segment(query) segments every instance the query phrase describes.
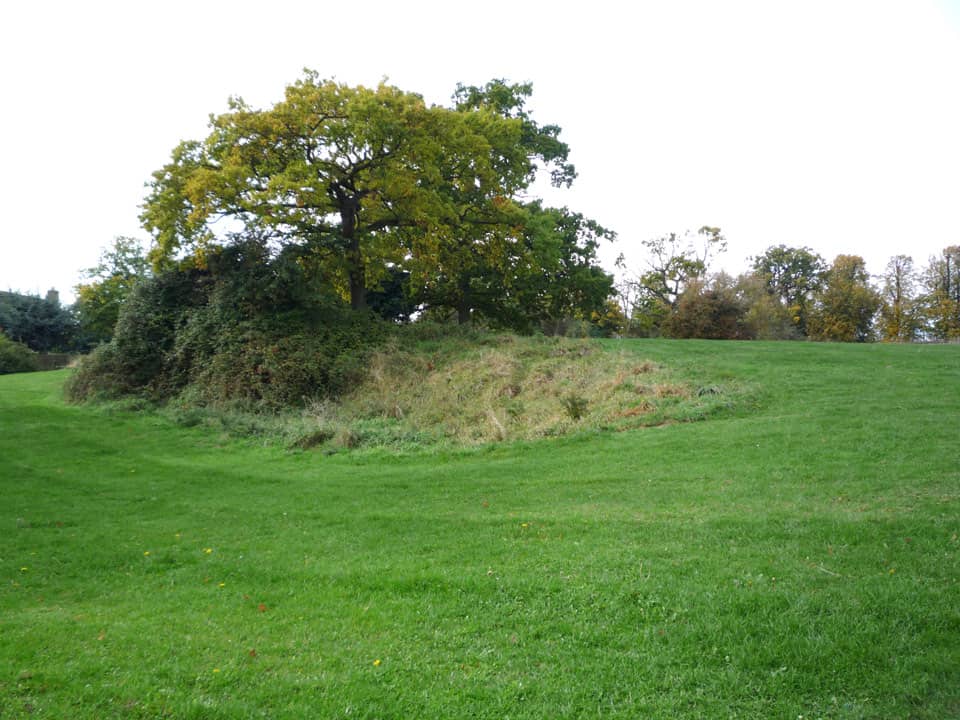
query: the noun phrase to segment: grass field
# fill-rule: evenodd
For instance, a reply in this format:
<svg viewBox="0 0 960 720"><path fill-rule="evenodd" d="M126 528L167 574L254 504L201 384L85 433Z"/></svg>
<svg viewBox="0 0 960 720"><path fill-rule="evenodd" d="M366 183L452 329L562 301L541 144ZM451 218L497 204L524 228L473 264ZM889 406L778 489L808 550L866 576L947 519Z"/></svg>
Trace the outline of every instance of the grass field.
<svg viewBox="0 0 960 720"><path fill-rule="evenodd" d="M643 341L616 344L644 359L701 376L704 384L731 380L753 388L750 401L708 420L606 434L592 432L560 439L392 455L378 449L328 455L225 437L207 427L180 427L163 415L64 405L59 396L64 372L0 376L0 718L805 718L958 718L960 706L960 347Z"/></svg>

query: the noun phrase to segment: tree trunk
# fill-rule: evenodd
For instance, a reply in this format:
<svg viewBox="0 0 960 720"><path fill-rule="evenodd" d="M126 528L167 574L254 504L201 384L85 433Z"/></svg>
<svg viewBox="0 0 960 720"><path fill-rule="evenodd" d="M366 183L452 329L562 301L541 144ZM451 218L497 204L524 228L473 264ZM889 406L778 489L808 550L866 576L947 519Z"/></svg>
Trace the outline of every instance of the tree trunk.
<svg viewBox="0 0 960 720"><path fill-rule="evenodd" d="M351 267L349 280L350 284L351 309L355 310L365 310L367 307L367 291L365 285L365 272L361 259L357 265Z"/></svg>
<svg viewBox="0 0 960 720"><path fill-rule="evenodd" d="M462 325L469 324L471 317L471 308L464 300L457 306L457 314L458 324Z"/></svg>
<svg viewBox="0 0 960 720"><path fill-rule="evenodd" d="M349 286L351 306L353 310L363 310L367 308L365 278L365 267L356 230L357 215L359 211L359 201L355 198L343 198L340 210L342 235L344 239L348 241L347 258L348 264Z"/></svg>

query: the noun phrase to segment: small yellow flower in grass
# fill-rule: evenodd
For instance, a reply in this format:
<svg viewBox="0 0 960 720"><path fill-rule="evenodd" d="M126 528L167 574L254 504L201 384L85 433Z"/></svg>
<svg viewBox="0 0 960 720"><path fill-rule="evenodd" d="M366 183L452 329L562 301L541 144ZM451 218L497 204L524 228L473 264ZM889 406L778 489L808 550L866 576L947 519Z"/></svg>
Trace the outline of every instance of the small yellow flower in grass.
<svg viewBox="0 0 960 720"><path fill-rule="evenodd" d="M525 529L529 527L529 523L523 522L525 523L521 523L521 528L523 528Z"/></svg>
<svg viewBox="0 0 960 720"><path fill-rule="evenodd" d="M204 548L203 552L205 553L203 554L210 554L214 551L213 550L212 548Z"/></svg>
<svg viewBox="0 0 960 720"><path fill-rule="evenodd" d="M381 664L381 660L378 658L373 661L373 665L378 668Z"/></svg>
<svg viewBox="0 0 960 720"><path fill-rule="evenodd" d="M220 669L218 668L214 668L213 671L214 674L220 673Z"/></svg>
<svg viewBox="0 0 960 720"><path fill-rule="evenodd" d="M144 551L143 555L146 557L150 555L152 553L149 551Z"/></svg>
<svg viewBox="0 0 960 720"><path fill-rule="evenodd" d="M20 572L24 573L28 571L30 567L24 566L20 568Z"/></svg>
<svg viewBox="0 0 960 720"><path fill-rule="evenodd" d="M218 585L219 588L224 588L225 586L225 582L220 582Z"/></svg>
<svg viewBox="0 0 960 720"><path fill-rule="evenodd" d="M895 574L896 571L895 568L890 568L889 573L890 575Z"/></svg>
<svg viewBox="0 0 960 720"><path fill-rule="evenodd" d="M177 540L181 539L181 534L180 532L176 532L174 536Z"/></svg>

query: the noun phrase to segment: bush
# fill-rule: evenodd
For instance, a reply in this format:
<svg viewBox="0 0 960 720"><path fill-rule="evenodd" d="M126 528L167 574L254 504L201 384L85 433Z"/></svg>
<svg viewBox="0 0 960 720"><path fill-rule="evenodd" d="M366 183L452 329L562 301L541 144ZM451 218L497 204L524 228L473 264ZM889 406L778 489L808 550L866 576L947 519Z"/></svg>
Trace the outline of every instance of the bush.
<svg viewBox="0 0 960 720"><path fill-rule="evenodd" d="M304 406L310 399L338 396L360 380L365 370L364 361L370 348L383 339L388 327L371 316L346 311L338 316L330 317L327 323L287 334L274 327L257 327L246 324L233 328L228 337L223 337L213 352L202 365L194 368L189 393L203 404L242 401L270 411L295 406Z"/></svg>
<svg viewBox="0 0 960 720"><path fill-rule="evenodd" d="M93 352L80 360L75 370L68 378L64 386L65 398L75 402L97 398L104 399L114 399L129 395L136 394L138 389L130 381L127 365L123 360L116 345L111 343L97 347Z"/></svg>
<svg viewBox="0 0 960 720"><path fill-rule="evenodd" d="M22 343L14 342L0 332L0 374L31 372L39 369L37 354Z"/></svg>
<svg viewBox="0 0 960 720"><path fill-rule="evenodd" d="M264 243L249 239L211 255L207 268L171 269L138 283L120 313L113 340L87 358L67 385L67 397L73 400L134 395L161 401L177 397L199 405L228 405L272 412L318 397L336 397L363 376L366 353L392 332L392 325L371 314L350 311L320 283L311 279L305 265L285 250L273 258Z"/></svg>
<svg viewBox="0 0 960 720"><path fill-rule="evenodd" d="M112 341L97 348L79 363L77 370L67 383L65 389L67 398L74 401L90 399L94 397L111 398L133 395L160 399L171 396L187 384L188 376L172 359L178 329L191 309L203 302L208 291L209 279L199 271L194 270L186 272L174 271L164 273L138 284L121 310Z"/></svg>

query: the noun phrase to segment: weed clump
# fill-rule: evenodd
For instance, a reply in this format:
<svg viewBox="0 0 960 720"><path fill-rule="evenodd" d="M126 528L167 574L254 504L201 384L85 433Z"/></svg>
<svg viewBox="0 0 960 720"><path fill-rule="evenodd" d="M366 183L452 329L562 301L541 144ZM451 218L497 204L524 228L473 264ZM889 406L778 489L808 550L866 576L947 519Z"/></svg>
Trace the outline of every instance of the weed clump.
<svg viewBox="0 0 960 720"><path fill-rule="evenodd" d="M353 449L359 447L361 443L361 435L351 428L344 427L337 431L333 438L333 445L338 448L345 449Z"/></svg>
<svg viewBox="0 0 960 720"><path fill-rule="evenodd" d="M562 398L561 402L566 413L569 418L574 421L579 421L586 415L589 401L581 395L575 393L571 393Z"/></svg>

